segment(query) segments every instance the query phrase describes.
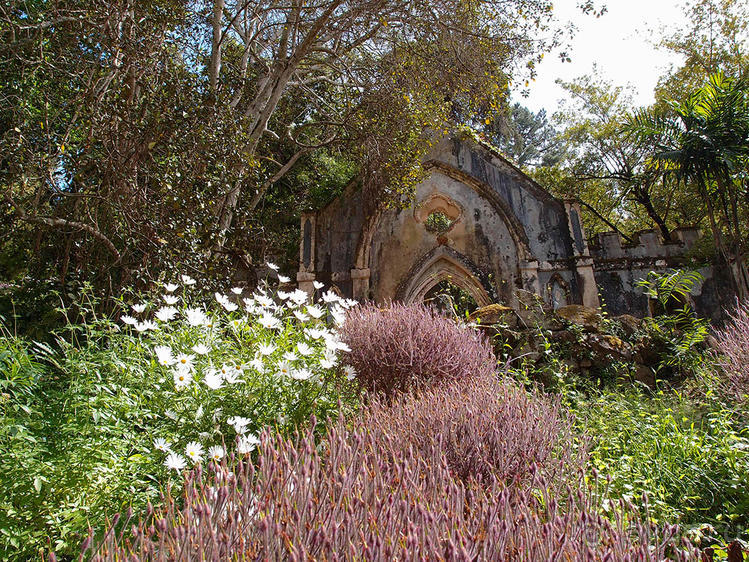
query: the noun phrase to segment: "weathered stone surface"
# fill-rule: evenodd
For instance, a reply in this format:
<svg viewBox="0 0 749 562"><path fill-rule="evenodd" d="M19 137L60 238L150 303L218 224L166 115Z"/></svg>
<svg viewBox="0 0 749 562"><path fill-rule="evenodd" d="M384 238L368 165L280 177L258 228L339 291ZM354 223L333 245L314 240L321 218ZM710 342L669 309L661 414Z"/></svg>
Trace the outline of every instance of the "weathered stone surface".
<svg viewBox="0 0 749 562"><path fill-rule="evenodd" d="M518 324L518 318L514 308L498 304L492 304L478 309L469 316L469 321L478 323L482 325L486 325L501 324L509 328L516 328Z"/></svg>
<svg viewBox="0 0 749 562"><path fill-rule="evenodd" d="M624 332L627 337L634 335L642 326L642 320L636 317L629 314L622 314L611 319L617 322L621 325Z"/></svg>
<svg viewBox="0 0 749 562"><path fill-rule="evenodd" d="M598 329L601 319L600 312L596 309L589 308L579 305L570 305L561 307L554 311L556 317L565 322L578 325L588 329Z"/></svg>
<svg viewBox="0 0 749 562"><path fill-rule="evenodd" d="M367 201L359 183L353 181L342 194L320 210L302 215L300 227L300 272L309 277L299 280L308 291L315 280L335 287L344 296L360 300L420 302L438 284L447 280L470 294L481 307L497 302L517 309L525 325L538 325L539 312L521 299L519 290L538 297L546 307L559 308L575 304L599 307L599 290L610 314L647 314L648 302L637 282L651 272L682 266L699 233L694 229L675 230L673 242L664 243L654 231L642 231L627 245L618 234L601 234L595 244L586 242L577 202L557 199L492 148L459 132L438 141L422 163L427 175L416 187L410 208L378 207ZM723 277L711 268L702 268L705 281L693 294L697 310L715 315L722 304L733 299ZM429 217L438 213L448 219L450 228L437 232L427 227Z"/></svg>

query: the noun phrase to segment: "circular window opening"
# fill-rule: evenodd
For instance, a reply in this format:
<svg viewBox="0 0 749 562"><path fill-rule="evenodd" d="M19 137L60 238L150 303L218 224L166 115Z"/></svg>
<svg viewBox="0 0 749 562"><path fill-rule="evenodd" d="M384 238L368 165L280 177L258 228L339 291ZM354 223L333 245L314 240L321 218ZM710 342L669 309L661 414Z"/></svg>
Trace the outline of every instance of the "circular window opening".
<svg viewBox="0 0 749 562"><path fill-rule="evenodd" d="M451 219L444 213L440 211L435 211L430 213L424 222L425 227L427 231L436 234L443 234L451 229L455 221Z"/></svg>

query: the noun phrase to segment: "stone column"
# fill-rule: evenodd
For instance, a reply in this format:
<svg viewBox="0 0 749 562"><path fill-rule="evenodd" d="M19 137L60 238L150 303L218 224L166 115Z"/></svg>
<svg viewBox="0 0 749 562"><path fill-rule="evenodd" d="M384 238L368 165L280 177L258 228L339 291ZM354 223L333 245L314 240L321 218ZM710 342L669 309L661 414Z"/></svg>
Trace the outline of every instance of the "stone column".
<svg viewBox="0 0 749 562"><path fill-rule="evenodd" d="M528 261L520 261L520 270L522 279L522 283L525 290L532 292L540 296L540 289L538 272L539 264L537 260L532 260Z"/></svg>
<svg viewBox="0 0 749 562"><path fill-rule="evenodd" d="M568 219L568 228L573 242L574 260L578 286L580 287L580 295L583 305L592 308L600 308L600 303L594 271L594 263L590 255L582 224L580 220L580 208L577 200L568 199L564 201Z"/></svg>
<svg viewBox="0 0 749 562"><path fill-rule="evenodd" d="M302 213L301 217L300 226L301 231L299 252L300 252L299 270L297 274L297 281L299 289L305 291L312 297L315 291L313 284L316 277L315 272L315 248L316 226L316 215L313 213Z"/></svg>
<svg viewBox="0 0 749 562"><path fill-rule="evenodd" d="M314 296L315 290L313 282L315 281L316 277L314 273L304 273L306 272L298 272L296 277L298 286L299 289L306 292L311 298Z"/></svg>
<svg viewBox="0 0 749 562"><path fill-rule="evenodd" d="M350 270L350 275L352 283L352 294L354 299L361 302L367 300L369 297L370 275L370 268L355 268Z"/></svg>

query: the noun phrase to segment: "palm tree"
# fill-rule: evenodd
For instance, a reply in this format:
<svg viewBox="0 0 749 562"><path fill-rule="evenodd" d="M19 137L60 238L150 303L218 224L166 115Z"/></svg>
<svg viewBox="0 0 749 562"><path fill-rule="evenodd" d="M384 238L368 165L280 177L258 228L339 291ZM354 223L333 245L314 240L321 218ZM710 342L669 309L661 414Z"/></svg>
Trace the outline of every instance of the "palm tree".
<svg viewBox="0 0 749 562"><path fill-rule="evenodd" d="M737 295L742 300L749 298L749 276L746 265L746 219L748 198L746 180L746 174L749 163L749 82L745 79L736 79L717 73L712 75L704 86L692 94L683 102L670 102L666 111L642 110L629 117L626 129L636 139L650 148L649 167L663 174L674 174L679 181L694 182L705 205L716 248L729 267Z"/></svg>

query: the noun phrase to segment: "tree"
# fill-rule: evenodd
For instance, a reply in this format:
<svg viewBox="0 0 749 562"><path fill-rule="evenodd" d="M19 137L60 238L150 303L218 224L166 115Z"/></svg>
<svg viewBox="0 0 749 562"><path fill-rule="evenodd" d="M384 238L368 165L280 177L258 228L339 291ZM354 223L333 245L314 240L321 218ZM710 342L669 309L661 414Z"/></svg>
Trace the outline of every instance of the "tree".
<svg viewBox="0 0 749 562"><path fill-rule="evenodd" d="M516 162L521 167L553 166L562 160L564 153L564 145L557 131L547 118L546 111L542 108L537 114L516 102L508 111L506 116L501 116L491 120L482 127L482 131L489 141L496 146L506 155Z"/></svg>
<svg viewBox="0 0 749 562"><path fill-rule="evenodd" d="M255 234L241 231L269 190L322 147L345 152L355 163L374 202L406 192L417 179L420 157L430 145L425 129L442 130L453 113L469 116L478 104L500 106L510 70L519 62L535 58L556 40L538 40L551 19L548 0L432 0L416 3L399 0L334 0L322 3L227 0L158 0L147 2L13 0L0 7L0 187L3 191L2 244L22 236L28 263L56 270L63 283L72 275L93 275L99 284L112 288L139 277L147 283L163 268L201 269L227 256L229 269L249 262L245 247Z"/></svg>
<svg viewBox="0 0 749 562"><path fill-rule="evenodd" d="M658 43L661 47L683 56L684 63L662 77L656 90L656 96L659 101L672 100L683 100L687 94L699 88L709 76L719 71L731 76L741 76L746 70L749 60L749 9L743 0L691 0L684 6L689 19L685 27L680 29L674 29Z"/></svg>
<svg viewBox="0 0 749 562"><path fill-rule="evenodd" d="M632 104L631 99L623 89L585 75L571 82L559 82L571 95L572 105L563 108L555 116L556 121L565 127L560 139L569 147L561 171L570 175L570 182L560 182L568 187L565 195L576 197L607 227L627 232L653 225L658 228L664 240L671 240L671 228L667 222L673 199L673 185L662 181L662 177L652 169L645 166L647 151L638 143L626 137L622 131L623 121ZM543 172L538 177L550 179L549 172ZM558 176L555 183L560 184Z"/></svg>
<svg viewBox="0 0 749 562"><path fill-rule="evenodd" d="M731 78L716 72L707 83L687 97L684 102L672 101L666 111L656 109L637 111L629 120L628 129L639 143L651 151L650 168L673 174L680 182L694 182L705 205L716 248L729 267L738 296L743 300L749 297L749 277L746 266L747 224L749 199L749 82L744 78Z"/></svg>

